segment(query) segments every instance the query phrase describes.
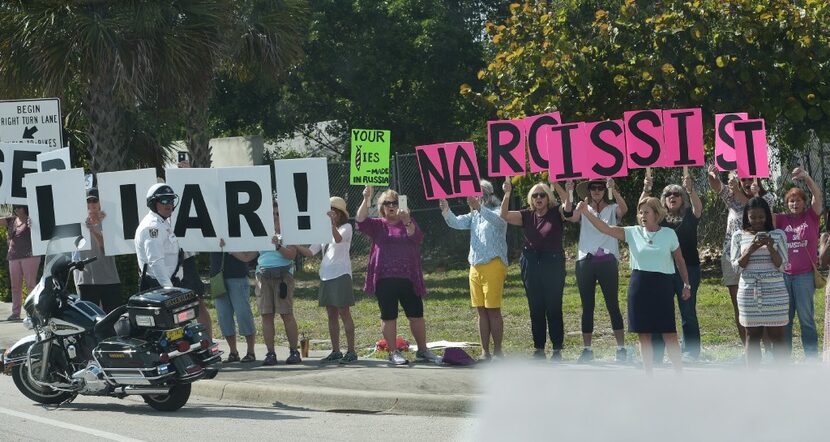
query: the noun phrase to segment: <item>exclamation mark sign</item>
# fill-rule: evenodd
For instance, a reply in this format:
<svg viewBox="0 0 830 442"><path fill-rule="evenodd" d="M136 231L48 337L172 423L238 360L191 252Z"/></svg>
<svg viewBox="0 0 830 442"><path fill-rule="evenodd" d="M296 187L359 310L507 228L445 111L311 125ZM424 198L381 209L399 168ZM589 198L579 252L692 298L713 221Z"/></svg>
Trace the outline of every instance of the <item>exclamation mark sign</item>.
<svg viewBox="0 0 830 442"><path fill-rule="evenodd" d="M308 184L307 173L293 173L295 195L297 202L298 210L300 214L308 212ZM297 219L298 227L299 230L311 230L310 221L310 216L299 215Z"/></svg>

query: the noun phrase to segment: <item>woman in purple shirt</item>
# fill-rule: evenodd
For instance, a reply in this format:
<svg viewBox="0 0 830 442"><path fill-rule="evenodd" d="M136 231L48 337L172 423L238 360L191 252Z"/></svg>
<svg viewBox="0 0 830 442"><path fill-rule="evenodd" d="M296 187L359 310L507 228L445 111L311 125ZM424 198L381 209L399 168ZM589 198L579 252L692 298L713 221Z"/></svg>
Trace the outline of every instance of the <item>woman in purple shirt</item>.
<svg viewBox="0 0 830 442"><path fill-rule="evenodd" d="M792 181L803 181L809 189L812 197L808 206L806 193L798 187L793 187L786 193L785 200L789 212L774 214L774 226L786 233L788 262L784 272L784 279L790 300L789 315L789 322L786 328L786 339L792 349L792 338L793 320L797 311L801 328L801 339L806 359L818 359L818 338L814 314L814 265L818 262L819 218L823 205L822 190L802 168L795 168L792 173Z"/></svg>
<svg viewBox="0 0 830 442"><path fill-rule="evenodd" d="M395 365L403 365L409 362L395 347L397 331L398 304L402 306L409 321L412 334L417 344L416 361L436 362L439 358L426 348L425 322L423 315L423 298L426 293L421 266L420 247L424 235L407 210L398 207L398 193L390 188L379 195L377 202L377 209L380 216L376 218L367 217L372 198L373 186L367 186L363 192L363 200L356 214L357 230L373 239L370 253L364 289L366 293L375 295L380 309L382 333L390 349L389 362Z"/></svg>
<svg viewBox="0 0 830 442"><path fill-rule="evenodd" d="M562 307L565 278L565 263L562 243L564 219L573 216L572 203L567 192L555 183L554 186L564 204L558 206L554 201L552 191L547 183L538 183L531 188L527 197L529 208L518 211L508 211L512 185L508 177L503 186L504 194L500 216L510 224L522 227L525 239L520 263L522 278L528 301L535 358L545 359L546 330L552 342L552 350L551 361L562 361L561 351L564 339L564 328Z"/></svg>

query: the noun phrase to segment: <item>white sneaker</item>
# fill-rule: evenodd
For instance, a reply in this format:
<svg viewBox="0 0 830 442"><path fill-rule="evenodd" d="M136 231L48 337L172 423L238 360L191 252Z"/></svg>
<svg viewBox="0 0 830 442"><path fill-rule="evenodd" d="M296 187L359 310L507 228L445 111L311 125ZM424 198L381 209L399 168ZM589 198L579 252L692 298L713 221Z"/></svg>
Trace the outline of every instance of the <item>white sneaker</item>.
<svg viewBox="0 0 830 442"><path fill-rule="evenodd" d="M403 356L400 352L400 351L397 350L390 353L388 358L389 362L393 364L394 365L405 365L409 363L409 361L405 358Z"/></svg>
<svg viewBox="0 0 830 442"><path fill-rule="evenodd" d="M430 350L426 349L426 350L416 352L416 362L422 362L441 363L442 358L434 354Z"/></svg>

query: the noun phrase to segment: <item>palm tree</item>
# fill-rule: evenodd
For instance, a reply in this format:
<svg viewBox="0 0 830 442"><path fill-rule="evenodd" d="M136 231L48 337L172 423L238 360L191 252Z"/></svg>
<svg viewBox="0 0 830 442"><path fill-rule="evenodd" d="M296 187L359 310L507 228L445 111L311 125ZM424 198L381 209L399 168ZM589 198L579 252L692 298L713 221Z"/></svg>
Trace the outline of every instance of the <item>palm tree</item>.
<svg viewBox="0 0 830 442"><path fill-rule="evenodd" d="M79 100L86 122L87 147L93 172L121 170L129 164L131 148L129 144L134 128L128 125L129 114L139 112L142 103L159 101L158 79L165 79L174 84L185 84L192 73L202 71L206 55L221 54L224 41L222 37L232 11L228 6L234 2L223 0L177 1L173 0L152 2L136 0L111 1L99 0L46 0L34 2L18 0L4 2L0 7L0 78L6 93L26 91L30 93L64 97L71 88Z"/></svg>
<svg viewBox="0 0 830 442"><path fill-rule="evenodd" d="M222 52L218 54L205 54L201 70L190 77L186 84L178 84L185 119L186 143L192 156L192 164L196 167L210 167L211 157L209 119L209 103L214 93L216 75L220 73L235 75L242 78L256 77L260 79L278 80L287 69L301 58L310 15L307 0L230 0L228 6L230 10L229 22L222 35Z"/></svg>

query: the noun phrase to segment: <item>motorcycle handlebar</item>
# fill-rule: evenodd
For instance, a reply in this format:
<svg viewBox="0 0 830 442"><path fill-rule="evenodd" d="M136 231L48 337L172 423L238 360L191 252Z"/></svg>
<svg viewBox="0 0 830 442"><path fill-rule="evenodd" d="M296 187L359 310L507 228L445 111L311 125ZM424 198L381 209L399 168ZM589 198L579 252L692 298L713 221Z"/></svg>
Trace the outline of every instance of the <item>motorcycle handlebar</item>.
<svg viewBox="0 0 830 442"><path fill-rule="evenodd" d="M97 256L94 256L89 258L73 263L72 267L75 269L79 270L83 270L85 266L97 260Z"/></svg>

